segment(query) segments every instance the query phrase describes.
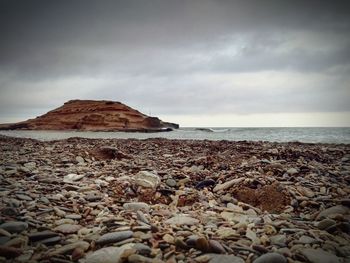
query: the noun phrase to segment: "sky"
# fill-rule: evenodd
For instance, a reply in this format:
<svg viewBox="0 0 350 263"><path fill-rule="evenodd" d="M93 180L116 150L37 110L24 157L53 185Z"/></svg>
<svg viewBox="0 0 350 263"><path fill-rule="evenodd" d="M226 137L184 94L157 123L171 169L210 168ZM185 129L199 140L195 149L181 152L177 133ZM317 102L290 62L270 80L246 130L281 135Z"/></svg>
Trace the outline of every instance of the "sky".
<svg viewBox="0 0 350 263"><path fill-rule="evenodd" d="M88 99L120 101L144 113L185 126L219 127L288 126L350 126L350 1L341 1L227 0L166 0L84 1L52 0L32 1L0 0L0 123L20 121L41 115L72 99Z"/></svg>

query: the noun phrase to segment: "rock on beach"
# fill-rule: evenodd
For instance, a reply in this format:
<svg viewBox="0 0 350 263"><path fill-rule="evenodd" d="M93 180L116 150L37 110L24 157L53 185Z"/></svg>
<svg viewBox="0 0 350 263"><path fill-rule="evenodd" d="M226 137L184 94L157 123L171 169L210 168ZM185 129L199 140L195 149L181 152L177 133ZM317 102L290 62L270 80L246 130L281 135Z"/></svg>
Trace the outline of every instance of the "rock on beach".
<svg viewBox="0 0 350 263"><path fill-rule="evenodd" d="M327 263L347 262L350 256L350 206L349 197L350 144L305 144L297 142L286 143L177 140L169 140L157 138L144 140L130 139L125 140L73 138L46 142L29 139L12 138L0 135L0 262L78 262L82 263L153 262L241 263L245 262L262 263L285 263L290 261Z"/></svg>

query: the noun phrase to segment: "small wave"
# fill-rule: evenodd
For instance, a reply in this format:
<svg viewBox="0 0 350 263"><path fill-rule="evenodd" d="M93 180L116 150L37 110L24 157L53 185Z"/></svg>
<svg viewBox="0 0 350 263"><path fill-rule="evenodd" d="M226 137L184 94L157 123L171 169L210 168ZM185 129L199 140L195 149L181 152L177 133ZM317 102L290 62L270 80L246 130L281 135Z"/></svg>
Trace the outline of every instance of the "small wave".
<svg viewBox="0 0 350 263"><path fill-rule="evenodd" d="M229 131L229 129L221 129L205 128L196 128L194 129L198 131L209 132L220 133Z"/></svg>

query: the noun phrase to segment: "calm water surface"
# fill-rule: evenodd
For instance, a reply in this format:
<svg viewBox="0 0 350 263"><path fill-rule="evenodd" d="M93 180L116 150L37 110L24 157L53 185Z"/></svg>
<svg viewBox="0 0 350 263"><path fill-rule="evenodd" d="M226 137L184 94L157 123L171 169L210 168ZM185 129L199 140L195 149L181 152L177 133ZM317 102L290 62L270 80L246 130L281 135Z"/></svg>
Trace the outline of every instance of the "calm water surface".
<svg viewBox="0 0 350 263"><path fill-rule="evenodd" d="M253 141L291 142L289 141L295 141L313 143L350 143L350 127L345 128L211 128L204 129L200 128L182 128L171 132L151 133L138 133L116 132L85 132L63 131L0 131L0 134L16 137L32 138L44 141L70 138L71 137L96 138L103 138L107 139L114 138L118 138L122 139L131 138L143 139L159 137L171 139L225 140L236 141L246 140Z"/></svg>

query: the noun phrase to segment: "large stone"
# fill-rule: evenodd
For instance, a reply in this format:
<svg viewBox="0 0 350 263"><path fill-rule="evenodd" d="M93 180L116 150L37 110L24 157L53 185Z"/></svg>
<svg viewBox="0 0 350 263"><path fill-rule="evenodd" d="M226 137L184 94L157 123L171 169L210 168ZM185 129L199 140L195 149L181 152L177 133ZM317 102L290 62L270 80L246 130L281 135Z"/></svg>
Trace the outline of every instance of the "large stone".
<svg viewBox="0 0 350 263"><path fill-rule="evenodd" d="M333 216L331 215L339 214L343 215L348 214L350 213L350 208L346 206L341 205L337 205L326 209L320 212L318 216L317 215L317 219L322 219L326 217Z"/></svg>
<svg viewBox="0 0 350 263"><path fill-rule="evenodd" d="M54 237L59 235L58 233L47 230L46 231L36 232L28 234L29 240L33 242L40 240L41 240Z"/></svg>
<svg viewBox="0 0 350 263"><path fill-rule="evenodd" d="M133 232L128 230L129 231L125 231L115 232L105 234L99 238L96 242L97 244L102 245L118 242L124 240L133 236Z"/></svg>
<svg viewBox="0 0 350 263"><path fill-rule="evenodd" d="M67 224L63 224L61 225L60 225L55 228L54 227L54 231L56 231L60 232L64 234L70 234L75 233L83 227L81 225Z"/></svg>
<svg viewBox="0 0 350 263"><path fill-rule="evenodd" d="M244 263L244 260L242 258L232 255L222 255L214 254L210 254L209 253L210 257L209 263Z"/></svg>
<svg viewBox="0 0 350 263"><path fill-rule="evenodd" d="M14 221L12 222L7 222L0 225L0 228L5 230L11 233L19 233L27 229L28 228L28 224L24 222Z"/></svg>
<svg viewBox="0 0 350 263"><path fill-rule="evenodd" d="M165 221L166 224L177 225L195 225L199 223L199 220L188 216L181 215L177 215Z"/></svg>
<svg viewBox="0 0 350 263"><path fill-rule="evenodd" d="M239 183L243 181L244 179L242 176L241 178L233 179L224 183L216 185L213 190L215 192L216 192L227 189L233 186L234 185Z"/></svg>
<svg viewBox="0 0 350 263"><path fill-rule="evenodd" d="M76 242L62 246L62 247L55 249L57 250L52 251L47 254L47 257L51 257L57 255L65 254L70 253L77 248L79 248L85 251L89 248L90 244L88 242L84 241L78 241Z"/></svg>
<svg viewBox="0 0 350 263"><path fill-rule="evenodd" d="M258 257L255 261L254 259L253 263L287 263L287 259L282 255L277 253L268 253Z"/></svg>
<svg viewBox="0 0 350 263"><path fill-rule="evenodd" d="M270 241L272 245L283 246L287 245L286 244L286 240L287 241L286 235L275 235L270 237Z"/></svg>
<svg viewBox="0 0 350 263"><path fill-rule="evenodd" d="M85 263L117 263L122 262L122 257L125 250L121 247L107 247L97 250L92 253L87 255L85 259Z"/></svg>
<svg viewBox="0 0 350 263"><path fill-rule="evenodd" d="M316 224L316 227L321 230L324 230L330 227L335 225L336 223L336 221L328 218L326 218Z"/></svg>
<svg viewBox="0 0 350 263"><path fill-rule="evenodd" d="M64 177L63 182L68 183L73 183L73 182L81 180L85 175L81 174L80 175L76 174L69 174L65 176Z"/></svg>
<svg viewBox="0 0 350 263"><path fill-rule="evenodd" d="M143 210L148 212L150 208L149 205L143 202L132 202L130 203L125 203L123 206L124 209L127 210L135 211L135 212L139 210Z"/></svg>
<svg viewBox="0 0 350 263"><path fill-rule="evenodd" d="M304 255L310 263L339 263L341 262L339 258L336 256L322 249L305 249L301 250L302 255Z"/></svg>
<svg viewBox="0 0 350 263"><path fill-rule="evenodd" d="M157 175L148 171L140 171L139 173L135 175L135 183L140 186L147 188L156 188L160 183L160 177Z"/></svg>

